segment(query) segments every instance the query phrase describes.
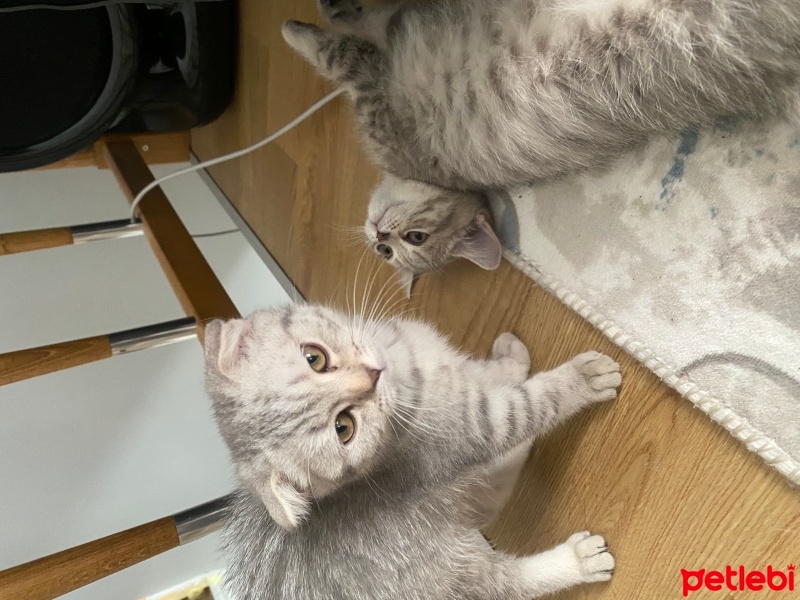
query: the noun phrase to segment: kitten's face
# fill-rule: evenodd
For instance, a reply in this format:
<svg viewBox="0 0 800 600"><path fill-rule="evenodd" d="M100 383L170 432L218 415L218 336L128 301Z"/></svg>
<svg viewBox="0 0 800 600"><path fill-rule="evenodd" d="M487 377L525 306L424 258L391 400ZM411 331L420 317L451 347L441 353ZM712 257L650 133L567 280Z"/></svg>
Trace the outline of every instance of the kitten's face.
<svg viewBox="0 0 800 600"><path fill-rule="evenodd" d="M501 246L491 227L487 203L480 194L452 191L409 180L399 179L388 174L372 196L365 228L367 243L371 249L398 270L402 284L409 290L414 276L442 268L457 258L466 258L486 269L495 269L499 264L502 253Z"/></svg>
<svg viewBox="0 0 800 600"><path fill-rule="evenodd" d="M246 319L212 322L206 329L206 384L212 398L216 419L243 482L261 496L276 521L287 529L299 525L313 497L319 499L345 483L361 476L380 456L394 432L389 421L395 395L392 381L402 377L386 359L392 340L381 342L375 324L362 325L328 309L316 306L293 306L256 313Z"/></svg>

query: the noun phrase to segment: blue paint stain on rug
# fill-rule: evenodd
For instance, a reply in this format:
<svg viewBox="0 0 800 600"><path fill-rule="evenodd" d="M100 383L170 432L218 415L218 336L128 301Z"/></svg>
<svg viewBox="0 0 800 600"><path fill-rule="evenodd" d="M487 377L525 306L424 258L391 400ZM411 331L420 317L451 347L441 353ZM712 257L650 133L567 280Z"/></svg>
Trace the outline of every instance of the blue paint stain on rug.
<svg viewBox="0 0 800 600"><path fill-rule="evenodd" d="M675 197L674 186L683 179L685 171L687 158L695 152L699 139L699 130L692 128L684 131L681 135L680 141L670 169L661 181L661 186L660 201L657 208L665 212Z"/></svg>

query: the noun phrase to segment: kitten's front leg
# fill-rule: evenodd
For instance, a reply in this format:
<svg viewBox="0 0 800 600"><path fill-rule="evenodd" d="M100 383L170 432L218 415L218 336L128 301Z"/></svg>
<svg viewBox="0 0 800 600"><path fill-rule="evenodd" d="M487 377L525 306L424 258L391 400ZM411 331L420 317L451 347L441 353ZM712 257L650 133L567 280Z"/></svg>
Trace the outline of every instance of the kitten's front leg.
<svg viewBox="0 0 800 600"><path fill-rule="evenodd" d="M446 457L455 469L469 468L495 460L517 446L528 443L591 404L613 399L621 382L620 366L609 357L597 352L587 352L550 371L539 373L519 385L501 384L483 379L472 380L478 383L463 399L461 413L454 413L454 435L450 439L450 450Z"/></svg>
<svg viewBox="0 0 800 600"><path fill-rule="evenodd" d="M594 351L589 351L575 357L570 361L550 371L539 373L524 383L524 387L531 398L536 398L535 403L537 410L533 425L536 436L563 422L587 406L595 403L609 401L616 397L617 389L621 384L620 366L608 356Z"/></svg>

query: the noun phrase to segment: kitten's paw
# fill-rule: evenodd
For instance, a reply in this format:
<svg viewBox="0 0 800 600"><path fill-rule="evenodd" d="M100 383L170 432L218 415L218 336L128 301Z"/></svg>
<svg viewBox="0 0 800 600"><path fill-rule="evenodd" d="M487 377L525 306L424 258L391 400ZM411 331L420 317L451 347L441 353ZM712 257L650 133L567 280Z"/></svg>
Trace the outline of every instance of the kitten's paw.
<svg viewBox="0 0 800 600"><path fill-rule="evenodd" d="M571 546L576 556L581 577L587 582L594 582L607 581L612 578L615 567L615 561L608 549L608 545L602 536L592 534L588 532L581 532L575 534L568 539L566 544Z"/></svg>
<svg viewBox="0 0 800 600"><path fill-rule="evenodd" d="M530 374L531 362L530 356L527 348L518 338L511 333L507 332L500 335L495 341L492 348L492 359L500 362L508 372L509 376L512 381L520 383L526 380Z"/></svg>
<svg viewBox="0 0 800 600"><path fill-rule="evenodd" d="M360 18L363 14L364 8L362 4L359 0L317 0L318 10L325 20L332 24L339 23L352 23Z"/></svg>
<svg viewBox="0 0 800 600"><path fill-rule="evenodd" d="M598 402L611 400L615 398L622 379L619 364L609 357L598 352L591 351L579 355L572 359L571 364L577 371L579 376L588 388L587 393L589 402Z"/></svg>

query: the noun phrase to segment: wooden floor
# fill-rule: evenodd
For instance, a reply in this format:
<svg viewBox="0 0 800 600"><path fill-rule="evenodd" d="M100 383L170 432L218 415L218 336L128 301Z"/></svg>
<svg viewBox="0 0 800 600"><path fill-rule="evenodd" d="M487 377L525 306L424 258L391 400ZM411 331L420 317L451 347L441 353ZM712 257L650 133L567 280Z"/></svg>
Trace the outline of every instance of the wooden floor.
<svg viewBox="0 0 800 600"><path fill-rule="evenodd" d="M529 345L536 370L550 368L589 348L612 354L623 366L624 384L618 401L592 410L539 443L523 475L514 500L491 533L502 548L521 553L533 553L560 542L574 532L586 529L605 534L618 561L613 582L584 587L559 598L664 599L681 597L681 569L724 569L725 565L783 568L800 560L800 494L707 417L531 281L505 263L493 273L463 263L421 280L413 300L397 308L436 323L464 348L477 354L487 354L496 335L510 329ZM242 160L212 168L212 175L306 299L344 306L364 251L337 228L363 223L369 193L380 177L361 151L347 100L339 99L276 143ZM216 123L193 134L193 149L202 160L251 144L284 124L331 89L284 45L278 28L288 17L316 22L315 1L241 0L242 19L239 92L231 109ZM367 272L374 274L379 288L390 272L371 255L363 259L358 289L363 290ZM742 593L735 598L793 597L792 593ZM697 592L693 598L728 598L725 593Z"/></svg>

